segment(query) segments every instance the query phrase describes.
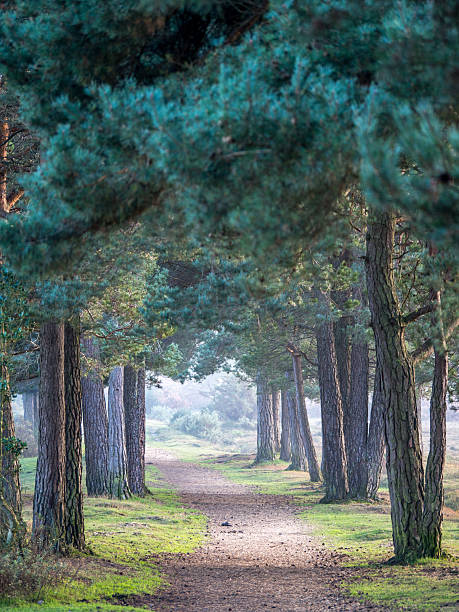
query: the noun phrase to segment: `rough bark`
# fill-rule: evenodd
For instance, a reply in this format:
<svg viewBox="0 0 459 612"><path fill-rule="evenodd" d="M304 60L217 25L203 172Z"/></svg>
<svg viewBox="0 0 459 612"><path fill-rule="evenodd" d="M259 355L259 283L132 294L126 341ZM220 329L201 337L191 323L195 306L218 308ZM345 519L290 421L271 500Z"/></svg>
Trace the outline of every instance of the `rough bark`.
<svg viewBox="0 0 459 612"><path fill-rule="evenodd" d="M320 470L310 428L305 399L304 392L304 384L301 363L301 355L297 352L293 350L292 355L292 361L296 395L297 410L300 435L305 451L308 464L308 469L311 482L320 482Z"/></svg>
<svg viewBox="0 0 459 612"><path fill-rule="evenodd" d="M369 358L368 345L364 337L354 337L351 352L351 380L349 404L347 423L347 434L344 426L348 474L349 496L354 499L365 498L367 491L368 472L367 455L368 427L368 392Z"/></svg>
<svg viewBox="0 0 459 612"><path fill-rule="evenodd" d="M133 495L144 496L145 492L145 370L140 368L137 372L132 366L128 365L124 367L124 390L123 394L124 400L126 446L128 478L129 487Z"/></svg>
<svg viewBox="0 0 459 612"><path fill-rule="evenodd" d="M291 464L287 469L291 470L306 471L307 465L306 455L304 445L301 439L300 432L297 405L295 394L291 387L293 384L293 372L286 372L285 376L289 385L285 392L287 409L289 417L291 450Z"/></svg>
<svg viewBox="0 0 459 612"><path fill-rule="evenodd" d="M86 484L88 496L98 496L107 495L109 491L108 486L108 422L103 383L96 370L90 369L82 379L82 402L85 448ZM82 342L83 352L86 357L95 360L99 360L99 352L98 347L94 339L85 337Z"/></svg>
<svg viewBox="0 0 459 612"><path fill-rule="evenodd" d="M275 449L276 453L280 452L280 391L273 387L271 392L272 398L273 423L274 427L274 437Z"/></svg>
<svg viewBox="0 0 459 612"><path fill-rule="evenodd" d="M291 449L290 426L290 422L287 403L287 398L285 390L281 390L281 436L280 455L280 459L284 461L290 461L291 457Z"/></svg>
<svg viewBox="0 0 459 612"><path fill-rule="evenodd" d="M444 499L443 475L446 453L446 422L448 371L448 355L441 315L441 299L440 292L436 292L435 296L436 308L432 317L433 326L438 336L434 343L434 353L435 359L430 406L430 445L426 468L424 509L423 510L422 552L423 556L439 558L442 553L442 530Z"/></svg>
<svg viewBox="0 0 459 612"><path fill-rule="evenodd" d="M382 386L385 416L386 450L386 460L391 506L393 540L396 560L403 562L411 561L419 557L421 550L422 515L424 496L422 456L420 446L419 427L416 403L414 366L406 348L403 321L394 284L392 263L395 224L394 213L372 211L368 226L366 267L369 302L375 339L377 358L380 362L382 371Z"/></svg>
<svg viewBox="0 0 459 612"><path fill-rule="evenodd" d="M17 519L20 520L22 510L22 506L19 474L20 468L18 456L11 448L7 448L8 442L4 443L4 441L11 441L15 439L15 431L8 374L5 370L4 378L2 375L2 386L4 386L1 405L1 433L0 440L2 441L1 456L1 465L2 491L3 497L5 501L14 513Z"/></svg>
<svg viewBox="0 0 459 612"><path fill-rule="evenodd" d="M367 463L368 467L367 482L367 497L370 499L376 499L380 483L381 475L385 446L385 424L384 401L382 387L382 371L378 359L376 363L371 411L369 428L367 450Z"/></svg>
<svg viewBox="0 0 459 612"><path fill-rule="evenodd" d="M65 401L64 378L64 326L63 322L49 321L41 324L40 335L40 376L39 427L39 445L33 509L33 533L38 546L45 547L50 546L59 551L64 545L64 534L65 530L64 515L65 473Z"/></svg>
<svg viewBox="0 0 459 612"><path fill-rule="evenodd" d="M125 430L123 400L123 367L117 366L111 372L109 376L108 409L108 486L110 495L119 499L127 499L130 495L127 472L127 463L125 437Z"/></svg>
<svg viewBox="0 0 459 612"><path fill-rule="evenodd" d="M273 461L275 457L274 420L273 416L272 403L270 388L266 379L260 372L257 377L257 450L256 463L267 461Z"/></svg>
<svg viewBox="0 0 459 612"><path fill-rule="evenodd" d="M81 381L79 320L73 324L66 322L64 329L64 371L65 393L65 445L66 453L65 476L65 542L68 547L82 551L85 547L84 519L83 514L82 469L82 404Z"/></svg>
<svg viewBox="0 0 459 612"><path fill-rule="evenodd" d="M325 484L325 495L322 501L327 502L342 500L348 495L347 466L344 442L343 425L343 415L340 388L338 378L334 342L333 325L330 321L326 321L317 327L316 333L317 345L318 367L321 406L322 426L323 475ZM316 295L325 307L329 309L328 298L320 291L316 291Z"/></svg>
<svg viewBox="0 0 459 612"><path fill-rule="evenodd" d="M353 322L351 316L341 316L333 325L337 373L341 396L341 400L343 415L343 428L347 458L347 447L346 445L348 438L352 436L352 430L353 420L351 402L351 355L350 328ZM340 299L338 305L342 307L345 301L351 297L350 290L340 292Z"/></svg>

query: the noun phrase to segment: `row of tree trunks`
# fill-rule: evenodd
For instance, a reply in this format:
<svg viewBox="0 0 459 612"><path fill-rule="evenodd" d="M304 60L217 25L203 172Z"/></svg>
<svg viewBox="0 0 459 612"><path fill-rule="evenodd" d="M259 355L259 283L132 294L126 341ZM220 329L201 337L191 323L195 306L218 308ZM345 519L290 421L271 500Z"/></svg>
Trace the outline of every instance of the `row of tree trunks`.
<svg viewBox="0 0 459 612"><path fill-rule="evenodd" d="M280 455L280 459L284 461L290 461L291 457L291 448L290 425L289 414L288 409L286 392L283 388L281 391L281 432Z"/></svg>
<svg viewBox="0 0 459 612"><path fill-rule="evenodd" d="M325 486L325 495L322 502L330 502L345 499L348 493L347 463L346 459L343 426L343 413L340 387L338 377L334 338L333 324L329 319L318 326L316 331L318 366L321 407L322 427L322 470ZM316 290L316 297L328 315L330 311L328 298L321 290Z"/></svg>
<svg viewBox="0 0 459 612"><path fill-rule="evenodd" d="M82 402L85 445L86 482L88 496L102 496L108 494L108 421L103 382L97 371L97 367L89 367L82 378ZM94 366L100 359L99 348L93 337L83 337L82 344L84 355L93 362Z"/></svg>
<svg viewBox="0 0 459 612"><path fill-rule="evenodd" d="M134 495L145 496L145 370L142 368L136 371L131 365L124 366L124 409L127 464L128 482L130 490Z"/></svg>
<svg viewBox="0 0 459 612"><path fill-rule="evenodd" d="M421 549L422 522L424 495L423 471L415 388L415 380L413 363L407 351L404 335L404 325L393 280L393 250L396 216L391 212L371 211L368 225L366 266L368 295L377 354L382 374L382 389L385 418L386 448L386 460L391 507L393 538L396 559L404 562L413 560L419 556Z"/></svg>
<svg viewBox="0 0 459 612"><path fill-rule="evenodd" d="M257 453L255 462L272 461L275 457L276 449L274 431L274 420L272 406L272 400L271 389L265 376L261 372L257 376Z"/></svg>
<svg viewBox="0 0 459 612"><path fill-rule="evenodd" d="M72 548L83 550L85 546L81 474L82 454L81 423L81 406L79 325L55 321L49 321L42 324L40 332L40 389L39 412L39 448L35 486L33 517L33 533L38 544L42 547L50 546L59 552Z"/></svg>

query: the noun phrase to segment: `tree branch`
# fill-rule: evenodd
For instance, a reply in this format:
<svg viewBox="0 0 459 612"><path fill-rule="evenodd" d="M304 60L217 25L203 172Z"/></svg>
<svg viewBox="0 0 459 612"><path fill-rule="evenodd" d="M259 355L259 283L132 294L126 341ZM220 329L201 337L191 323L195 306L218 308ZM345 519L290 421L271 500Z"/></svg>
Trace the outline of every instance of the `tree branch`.
<svg viewBox="0 0 459 612"><path fill-rule="evenodd" d="M403 317L403 324L407 324L416 320L422 316L433 311L434 309L434 303L432 302L425 305L417 310L412 312L408 314Z"/></svg>
<svg viewBox="0 0 459 612"><path fill-rule="evenodd" d="M411 357L415 365L427 358L433 353L434 349L433 339L428 339L416 349L411 353ZM458 317L452 321L445 331L445 340L448 340L452 335L459 324L459 317Z"/></svg>

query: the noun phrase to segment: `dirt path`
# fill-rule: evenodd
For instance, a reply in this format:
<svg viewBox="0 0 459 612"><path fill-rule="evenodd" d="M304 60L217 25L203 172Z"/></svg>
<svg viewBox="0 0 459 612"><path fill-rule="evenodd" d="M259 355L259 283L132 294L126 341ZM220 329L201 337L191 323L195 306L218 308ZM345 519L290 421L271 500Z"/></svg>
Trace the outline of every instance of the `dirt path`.
<svg viewBox="0 0 459 612"><path fill-rule="evenodd" d="M146 461L157 466L166 481L177 489L186 505L199 509L209 518L209 537L207 543L193 554L163 556L161 564L170 581L171 588L162 591L149 602L156 611L219 612L223 611L244 612L255 612L274 609L284 612L319 610L383 610L376 606L364 605L344 597L339 591L339 583L349 575L351 570L340 567L340 557L330 552L313 536L307 523L296 516L298 510L287 497L256 494L248 487L230 482L217 471L177 460L163 451L150 448Z"/></svg>

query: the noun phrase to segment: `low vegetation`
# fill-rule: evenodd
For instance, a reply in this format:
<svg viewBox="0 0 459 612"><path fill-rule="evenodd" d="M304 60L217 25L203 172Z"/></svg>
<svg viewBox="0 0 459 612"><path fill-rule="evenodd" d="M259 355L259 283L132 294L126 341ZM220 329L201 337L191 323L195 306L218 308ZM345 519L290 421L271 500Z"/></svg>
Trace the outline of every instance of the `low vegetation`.
<svg viewBox="0 0 459 612"><path fill-rule="evenodd" d="M157 472L153 466L147 466L146 472L147 484L152 493L143 498L132 498L127 501L103 498L85 498L85 517L88 553L59 561L53 560L53 568L50 572L50 561L46 556L38 557L30 564L31 554L27 552L22 562L19 557L10 565L4 556L0 568L0 583L8 586L1 589L0 608L21 611L37 609L55 611L86 610L143 610L142 595L151 594L165 583L157 564L158 555L165 553L189 553L202 543L206 524L205 517L197 512L183 507L176 494L165 486L159 479ZM23 459L22 484L26 491L25 518L31 520L31 493L35 468L35 459Z"/></svg>

